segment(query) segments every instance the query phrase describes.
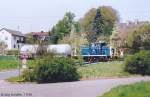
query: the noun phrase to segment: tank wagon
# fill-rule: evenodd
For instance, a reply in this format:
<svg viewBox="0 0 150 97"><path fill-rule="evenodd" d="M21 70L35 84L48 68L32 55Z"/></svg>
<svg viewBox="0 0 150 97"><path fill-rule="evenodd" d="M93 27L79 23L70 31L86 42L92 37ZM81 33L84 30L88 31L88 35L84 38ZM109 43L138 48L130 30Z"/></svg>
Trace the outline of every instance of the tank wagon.
<svg viewBox="0 0 150 97"><path fill-rule="evenodd" d="M92 43L89 45L81 45L80 49L80 53L84 60L86 62L90 63L103 61L107 61L113 58L114 56L115 49L105 43ZM48 52L52 52L57 55L62 56L74 56L76 57L77 56L73 55L71 45L67 44L58 44L56 45L48 45L47 50ZM25 45L21 47L20 52L23 55L27 55L28 57L29 58L33 58L36 54L38 47L38 45Z"/></svg>
<svg viewBox="0 0 150 97"><path fill-rule="evenodd" d="M71 56L71 46L67 44L60 44L56 45L48 45L47 50L48 52L52 52L57 55L64 56ZM37 50L39 46L37 45L23 45L20 50L20 54L23 55L27 55L28 57L29 58L33 58L36 54Z"/></svg>

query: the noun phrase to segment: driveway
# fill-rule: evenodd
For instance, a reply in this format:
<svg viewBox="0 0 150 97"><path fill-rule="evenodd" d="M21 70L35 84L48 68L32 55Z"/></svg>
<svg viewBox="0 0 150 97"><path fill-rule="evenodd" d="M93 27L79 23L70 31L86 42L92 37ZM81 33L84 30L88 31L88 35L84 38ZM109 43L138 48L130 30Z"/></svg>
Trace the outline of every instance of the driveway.
<svg viewBox="0 0 150 97"><path fill-rule="evenodd" d="M2 79L0 82L0 97L96 97L103 94L104 93L110 90L110 89L119 85L129 84L141 81L150 81L150 77L137 77L135 78L123 78L111 79L93 80L85 81L69 82L59 83L41 84L30 83L22 84L12 84L5 82ZM4 96L5 95L7 96Z"/></svg>

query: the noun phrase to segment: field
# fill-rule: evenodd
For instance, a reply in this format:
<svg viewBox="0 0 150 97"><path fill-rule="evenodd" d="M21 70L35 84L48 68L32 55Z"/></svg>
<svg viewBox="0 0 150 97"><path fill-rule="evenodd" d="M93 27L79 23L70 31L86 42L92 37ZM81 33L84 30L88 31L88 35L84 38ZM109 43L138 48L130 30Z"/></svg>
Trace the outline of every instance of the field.
<svg viewBox="0 0 150 97"><path fill-rule="evenodd" d="M0 70L14 69L16 69L18 66L18 59L14 56L0 56Z"/></svg>
<svg viewBox="0 0 150 97"><path fill-rule="evenodd" d="M140 82L135 84L129 85L121 86L114 88L109 92L106 93L102 96L99 97L150 97L150 82Z"/></svg>
<svg viewBox="0 0 150 97"><path fill-rule="evenodd" d="M113 77L122 77L131 76L130 74L124 71L124 68L123 61L115 61L111 62L103 62L96 64L82 66L78 68L78 71L82 78L83 79L90 79L101 78L105 78L110 77L108 78Z"/></svg>
<svg viewBox="0 0 150 97"><path fill-rule="evenodd" d="M3 70L16 69L17 69L18 66L19 68L19 62L17 57L13 56L0 56L0 71ZM34 62L36 62L32 60L28 60L28 63L29 67L33 67L34 66Z"/></svg>

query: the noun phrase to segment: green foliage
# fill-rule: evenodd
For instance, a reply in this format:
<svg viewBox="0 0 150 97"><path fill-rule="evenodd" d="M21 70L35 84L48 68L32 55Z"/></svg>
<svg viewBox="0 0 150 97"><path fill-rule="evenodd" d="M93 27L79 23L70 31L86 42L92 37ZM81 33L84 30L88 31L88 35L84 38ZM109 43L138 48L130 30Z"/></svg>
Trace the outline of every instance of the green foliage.
<svg viewBox="0 0 150 97"><path fill-rule="evenodd" d="M127 44L131 49L131 53L135 53L141 50L150 50L150 37L149 39L150 35L150 24L145 24L143 25L139 27L138 27L129 34L127 40Z"/></svg>
<svg viewBox="0 0 150 97"><path fill-rule="evenodd" d="M52 37L55 37L51 39L52 43L58 43L58 40L62 39L64 36L69 35L72 29L72 25L74 25L76 27L76 31L79 31L80 29L79 25L80 27L79 23L74 21L75 14L70 12L67 12L63 18L63 19L58 22L52 29L49 33Z"/></svg>
<svg viewBox="0 0 150 97"><path fill-rule="evenodd" d="M26 70L24 71L23 71L21 76L23 79L23 81L30 81L31 82L36 81L36 77L35 73L31 70Z"/></svg>
<svg viewBox="0 0 150 97"><path fill-rule="evenodd" d="M73 62L70 58L60 57L56 57L46 56L43 58L39 59L36 67L34 67L33 71L27 71L23 74L23 78L24 77L26 81L36 81L40 83L55 82L67 81L71 81L78 80L79 78L79 76L76 70L75 64L74 61Z"/></svg>
<svg viewBox="0 0 150 97"><path fill-rule="evenodd" d="M19 52L20 51L13 49L15 50L9 50L7 51L7 55L13 55L17 56Z"/></svg>
<svg viewBox="0 0 150 97"><path fill-rule="evenodd" d="M129 73L138 74L146 75L150 75L150 51L140 51L140 52L133 55L127 56L125 60L125 70L129 72Z"/></svg>
<svg viewBox="0 0 150 97"><path fill-rule="evenodd" d="M89 35L86 36L89 38L87 38L89 41L89 43L96 42L98 38L100 35L104 35L105 34L104 31L104 23L103 18L101 14L101 12L98 8L96 14L96 15L92 24L92 29L90 30L92 30Z"/></svg>
<svg viewBox="0 0 150 97"><path fill-rule="evenodd" d="M92 26L93 28L93 23L95 20L96 14L98 9L99 10L100 10L101 14L103 18L103 23L102 23L104 27L103 26L103 31L101 31L105 33L102 33L106 36L110 36L112 34L113 28L117 20L118 21L119 21L119 17L116 10L109 6L104 6L100 7L97 9L93 8L88 11L85 15L84 18L80 19L80 23L83 31L85 31L87 33L87 37L89 35L91 36L93 32L92 30L91 32ZM98 24L98 22L101 23L101 18L100 21L97 21Z"/></svg>
<svg viewBox="0 0 150 97"><path fill-rule="evenodd" d="M2 57L4 58L0 57L0 70L14 69L17 68L18 64L18 60L17 62L16 58L11 58L9 57L7 61L6 58ZM8 62L8 60L9 60L9 61Z"/></svg>
<svg viewBox="0 0 150 97"><path fill-rule="evenodd" d="M112 90L106 93L102 96L99 97L150 97L150 82L140 82L130 85L119 86L115 88L111 89Z"/></svg>
<svg viewBox="0 0 150 97"><path fill-rule="evenodd" d="M86 65L80 66L78 69L78 71L80 75L82 78L83 79L92 79L96 78L111 77L117 77L130 76L130 75L129 73L124 71L125 65L123 65L123 61L114 61L112 62L104 62L96 64Z"/></svg>
<svg viewBox="0 0 150 97"><path fill-rule="evenodd" d="M119 16L116 10L114 9L110 6L104 6L97 8L101 10L101 13L103 17L104 24L105 26L104 27L104 31L106 35L111 35L115 24L117 20L118 22L119 20Z"/></svg>
<svg viewBox="0 0 150 97"><path fill-rule="evenodd" d="M83 30L83 31L88 32L92 31L91 30L92 25L94 18L96 14L96 10L98 9L93 8L91 9L86 13L82 19L79 20L81 21L79 21Z"/></svg>
<svg viewBox="0 0 150 97"><path fill-rule="evenodd" d="M33 33L28 33L26 36L26 43L29 44L35 44L37 41L38 40L34 38L32 34Z"/></svg>
<svg viewBox="0 0 150 97"><path fill-rule="evenodd" d="M0 60L17 60L17 57L15 56L0 56Z"/></svg>

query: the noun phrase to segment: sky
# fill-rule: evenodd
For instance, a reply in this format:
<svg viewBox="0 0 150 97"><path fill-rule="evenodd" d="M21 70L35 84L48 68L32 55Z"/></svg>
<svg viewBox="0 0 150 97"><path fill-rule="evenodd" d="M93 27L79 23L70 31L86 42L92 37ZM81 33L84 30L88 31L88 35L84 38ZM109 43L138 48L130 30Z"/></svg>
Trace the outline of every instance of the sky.
<svg viewBox="0 0 150 97"><path fill-rule="evenodd" d="M75 20L82 18L87 11L92 8L96 8L103 5L107 6L111 6L117 10L120 16L121 20L121 22L125 22L130 20L134 21L138 19L138 20L143 21L150 21L150 0L0 0L0 28L6 27L7 28L11 29L18 30L24 33L40 31L49 31L59 20L63 18L64 14L69 11L75 13L75 16L76 14Z"/></svg>

